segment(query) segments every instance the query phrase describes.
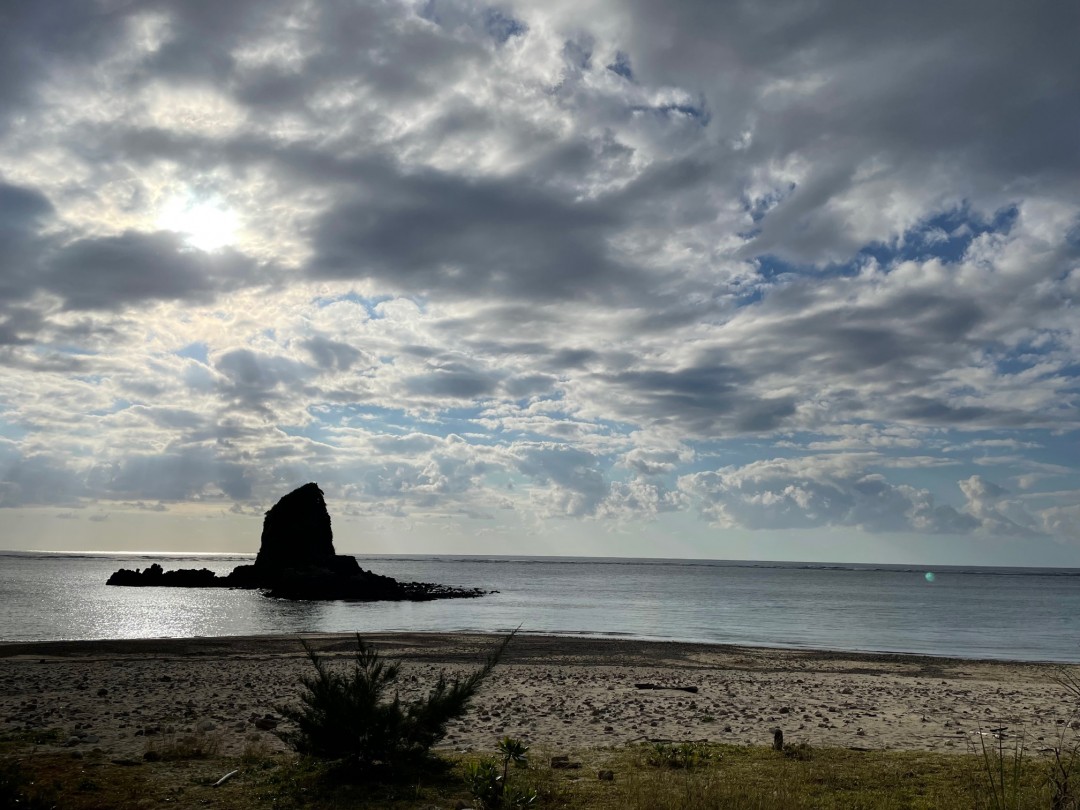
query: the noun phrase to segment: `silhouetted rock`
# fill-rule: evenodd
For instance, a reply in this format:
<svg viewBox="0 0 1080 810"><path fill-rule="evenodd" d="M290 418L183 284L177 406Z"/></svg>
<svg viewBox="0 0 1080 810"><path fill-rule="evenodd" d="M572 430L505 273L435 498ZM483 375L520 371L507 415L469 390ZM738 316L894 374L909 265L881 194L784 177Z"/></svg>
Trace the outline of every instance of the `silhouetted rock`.
<svg viewBox="0 0 1080 810"><path fill-rule="evenodd" d="M323 493L316 483L308 483L281 498L265 515L260 547L254 566L257 571L267 573L306 567L328 567L335 554L330 516L327 510Z"/></svg>
<svg viewBox="0 0 1080 810"><path fill-rule="evenodd" d="M309 483L284 496L266 513L259 551L254 564L238 566L228 575L220 577L208 569L165 571L156 562L144 571L121 569L110 577L106 584L124 586L225 587L263 590L270 597L297 600L412 601L484 596L482 589L462 589L430 583L406 583L362 569L353 556L335 554L330 517L322 490L314 483Z"/></svg>
<svg viewBox="0 0 1080 810"><path fill-rule="evenodd" d="M192 587L212 587L218 584L216 574L208 569L180 569L168 571L164 571L160 565L156 563L144 570L137 569L133 571L128 569L121 569L111 575L106 584L111 585L142 586Z"/></svg>

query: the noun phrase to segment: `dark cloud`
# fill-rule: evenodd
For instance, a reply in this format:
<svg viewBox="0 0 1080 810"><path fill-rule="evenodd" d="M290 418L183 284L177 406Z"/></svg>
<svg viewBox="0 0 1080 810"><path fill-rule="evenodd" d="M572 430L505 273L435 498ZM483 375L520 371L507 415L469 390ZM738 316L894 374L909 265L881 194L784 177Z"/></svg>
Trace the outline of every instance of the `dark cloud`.
<svg viewBox="0 0 1080 810"><path fill-rule="evenodd" d="M504 381L504 388L509 395L516 398L527 397L550 392L557 382L557 378L544 374L530 374L518 376Z"/></svg>
<svg viewBox="0 0 1080 810"><path fill-rule="evenodd" d="M105 4L79 2L75 0L60 0L50 3L6 3L0 6L0 136L9 127L14 117L39 105L38 88L56 74L59 64L68 69L84 70L111 51L123 32L122 15L108 10Z"/></svg>
<svg viewBox="0 0 1080 810"><path fill-rule="evenodd" d="M689 367L673 370L648 370L620 372L616 374L596 375L596 379L612 389L615 410L626 419L657 424L670 424L695 435L752 432L768 432L778 429L795 411L795 400L791 396L761 397L750 391L751 377L745 370L718 364Z"/></svg>
<svg viewBox="0 0 1080 810"><path fill-rule="evenodd" d="M0 321L0 346L9 346L26 345L33 342L33 335L41 329L44 322L40 313L34 310L25 308L12 308L7 311L4 321Z"/></svg>
<svg viewBox="0 0 1080 810"><path fill-rule="evenodd" d="M328 370L345 371L365 358L365 354L359 350L347 344L322 337L316 336L303 341L300 344L311 356L317 366L322 369Z"/></svg>
<svg viewBox="0 0 1080 810"><path fill-rule="evenodd" d="M218 458L212 451L201 447L193 447L185 450L153 455L128 457L115 466L104 487L112 497L117 498L171 502L198 500L204 497L213 497L219 491L232 500L248 500L252 494L252 478L245 467L233 461Z"/></svg>
<svg viewBox="0 0 1080 810"><path fill-rule="evenodd" d="M448 363L427 373L405 377L404 382L405 390L412 395L466 399L482 398L494 394L498 383L497 377L474 369L459 363Z"/></svg>
<svg viewBox="0 0 1080 810"><path fill-rule="evenodd" d="M64 504L73 504L88 493L83 478L59 459L47 455L39 454L23 457L0 446L0 507L11 507Z"/></svg>
<svg viewBox="0 0 1080 810"><path fill-rule="evenodd" d="M7 184L0 182L0 311L13 302L25 299L34 288L38 268L37 264L44 241L39 232L52 218L53 208L48 199L35 189ZM8 329L13 329L16 324L11 324Z"/></svg>
<svg viewBox="0 0 1080 810"><path fill-rule="evenodd" d="M1067 102L1080 87L1080 58L1067 39L1080 22L1080 10L1049 1L1022 6L1003 2L984 4L920 1L887 8L848 0L829 0L809 6L793 0L763 7L697 2L674 4L635 3L609 15L634 22L624 27L621 48L633 65L636 80L702 90L711 108L728 112L713 119L718 138L739 137L741 129L752 133L746 157L757 164L798 155L813 161L794 193L767 215L752 249L759 252L780 249L791 258L839 257L863 246L852 233L850 208L832 205L858 186L909 188L925 180L924 192L943 197L995 196L1017 177L1063 190L1080 171L1080 159L1072 145L1080 125L1080 111ZM591 6L590 15L611 18ZM725 82L705 80L724 75Z"/></svg>
<svg viewBox="0 0 1080 810"><path fill-rule="evenodd" d="M7 234L12 231L39 227L45 219L53 214L54 208L45 195L34 189L11 185L0 182L0 233Z"/></svg>
<svg viewBox="0 0 1080 810"><path fill-rule="evenodd" d="M268 355L248 349L235 349L222 354L213 361L214 368L222 375L219 391L223 399L233 408L269 413L268 405L276 400L289 399L303 395L306 382L311 375L311 368L285 357Z"/></svg>
<svg viewBox="0 0 1080 810"><path fill-rule="evenodd" d="M310 269L320 278L374 278L395 289L468 297L525 297L529 299L623 297L622 288L632 289L640 279L637 272L614 261L604 246L606 232L614 223L611 213L595 203L570 201L514 182L470 179L431 172L419 172L414 175L387 176L362 195L338 204L318 219L312 239L318 253Z"/></svg>
<svg viewBox="0 0 1080 810"><path fill-rule="evenodd" d="M57 251L48 263L41 282L47 289L60 295L69 309L100 310L118 310L131 305L151 301L180 300L207 304L217 291L248 285L255 280L254 264L238 252L228 249L213 254L185 246L181 236L170 232L144 233L130 231L118 236L79 240Z"/></svg>

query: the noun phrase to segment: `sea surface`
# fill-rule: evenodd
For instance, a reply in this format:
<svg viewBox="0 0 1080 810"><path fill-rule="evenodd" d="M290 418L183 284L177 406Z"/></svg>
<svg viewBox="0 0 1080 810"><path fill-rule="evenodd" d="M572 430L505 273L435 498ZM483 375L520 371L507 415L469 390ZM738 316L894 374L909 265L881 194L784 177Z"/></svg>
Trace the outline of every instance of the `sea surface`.
<svg viewBox="0 0 1080 810"><path fill-rule="evenodd" d="M223 574L253 556L70 554L0 551L0 641L26 641L392 631L505 631L519 626L527 632L851 651L889 651L972 658L1080 662L1080 569L943 567L931 570L900 566L593 558L420 556L357 556L362 567L402 580L431 582L499 591L481 598L412 603L288 602L241 590L108 587L103 583L117 568L144 568L157 561L165 568L208 568Z"/></svg>

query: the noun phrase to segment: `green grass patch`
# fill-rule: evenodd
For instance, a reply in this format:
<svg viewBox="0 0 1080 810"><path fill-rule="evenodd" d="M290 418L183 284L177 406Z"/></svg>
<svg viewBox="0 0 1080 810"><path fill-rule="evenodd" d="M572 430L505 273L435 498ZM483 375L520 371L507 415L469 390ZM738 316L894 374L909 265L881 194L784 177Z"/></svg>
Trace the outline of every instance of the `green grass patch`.
<svg viewBox="0 0 1080 810"><path fill-rule="evenodd" d="M531 749L526 767L511 769L510 781L536 794L529 807L597 810L751 808L810 808L886 810L905 808L996 808L994 794L982 755L814 748L809 759L792 758L769 748L700 744L672 762L666 751L658 753L653 745L573 752ZM76 758L67 753L43 753L26 748L15 758L8 745L5 766L26 792L47 794L57 807L85 810L104 808L127 810L167 806L211 806L225 810L252 810L256 808L309 808L313 810L435 808L476 805L467 777L480 762L500 756L496 749L487 754L451 756L375 778L358 776L354 768L289 754L221 756L151 762L114 761L104 754ZM1008 803L1011 808L1052 808L1052 759L1024 757ZM551 768L551 756L568 753L578 768ZM213 784L232 769L240 772L218 788ZM600 771L612 771L613 780L599 778Z"/></svg>

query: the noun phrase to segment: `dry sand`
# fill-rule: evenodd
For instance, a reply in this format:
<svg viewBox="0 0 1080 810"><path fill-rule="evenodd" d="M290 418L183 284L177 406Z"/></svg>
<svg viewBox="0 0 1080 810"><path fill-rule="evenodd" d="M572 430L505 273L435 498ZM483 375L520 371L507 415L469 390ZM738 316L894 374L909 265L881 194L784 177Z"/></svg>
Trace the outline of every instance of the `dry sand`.
<svg viewBox="0 0 1080 810"><path fill-rule="evenodd" d="M489 751L504 734L552 749L572 750L646 740L707 740L740 744L770 745L774 727L782 727L788 740L822 746L969 752L982 734L1007 726L1007 739L1022 731L1030 750L1051 746L1075 719L1074 704L1051 678L1061 669L1053 665L961 660L902 655L872 655L602 639L518 636L464 719L455 723L442 748ZM297 697L299 676L311 669L295 637L235 638L0 644L0 735L55 729L56 747L87 751L98 748L112 757L138 758L162 739L196 730L219 737L225 753L238 753L253 740L284 749L278 737L254 723ZM455 634L378 634L367 637L383 654L402 663L401 689L405 695L429 684L439 669L458 674L474 667L499 639L491 636ZM343 666L356 645L351 636L323 635L305 637ZM697 692L636 688L637 683L697 687Z"/></svg>

